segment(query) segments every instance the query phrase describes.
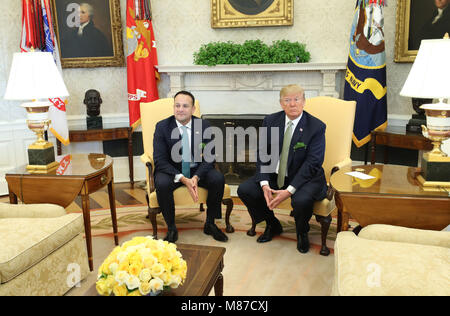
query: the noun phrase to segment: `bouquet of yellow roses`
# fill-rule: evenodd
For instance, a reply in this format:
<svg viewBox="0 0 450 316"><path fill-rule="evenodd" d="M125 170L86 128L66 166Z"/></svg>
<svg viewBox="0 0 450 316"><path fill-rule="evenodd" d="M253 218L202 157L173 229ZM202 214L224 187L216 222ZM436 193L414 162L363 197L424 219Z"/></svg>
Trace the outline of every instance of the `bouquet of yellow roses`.
<svg viewBox="0 0 450 316"><path fill-rule="evenodd" d="M103 296L109 296L113 294L116 296L136 296L155 295L166 289L175 288L179 287L186 279L187 267L186 261L182 259L182 255L177 249L175 244L160 240L154 240L153 237L135 237L130 241L126 242L120 247L116 247L99 268L98 273L98 279L96 285L97 292Z"/></svg>

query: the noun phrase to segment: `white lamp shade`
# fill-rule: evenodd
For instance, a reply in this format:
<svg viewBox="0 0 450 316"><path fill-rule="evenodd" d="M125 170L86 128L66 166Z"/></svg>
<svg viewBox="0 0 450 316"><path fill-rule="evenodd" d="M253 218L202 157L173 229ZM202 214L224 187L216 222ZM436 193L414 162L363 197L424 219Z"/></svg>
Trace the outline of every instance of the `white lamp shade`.
<svg viewBox="0 0 450 316"><path fill-rule="evenodd" d="M23 100L44 99L69 96L68 92L61 75L54 61L52 54L48 52L32 52L28 53L15 53L14 55L6 92L4 98L8 100Z"/></svg>
<svg viewBox="0 0 450 316"><path fill-rule="evenodd" d="M445 99L450 97L450 39L438 39L434 40L422 40L417 56L406 81L399 95L420 98L430 98Z"/></svg>

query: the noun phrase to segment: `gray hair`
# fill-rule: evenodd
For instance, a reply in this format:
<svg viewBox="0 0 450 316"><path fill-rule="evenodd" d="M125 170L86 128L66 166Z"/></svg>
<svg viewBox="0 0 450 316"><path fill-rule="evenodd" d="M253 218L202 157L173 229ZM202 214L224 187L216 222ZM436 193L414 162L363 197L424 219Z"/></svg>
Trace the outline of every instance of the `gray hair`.
<svg viewBox="0 0 450 316"><path fill-rule="evenodd" d="M93 6L87 3L81 3L80 5L80 9L81 7L85 7L87 10L89 17L92 18L94 14L94 10Z"/></svg>

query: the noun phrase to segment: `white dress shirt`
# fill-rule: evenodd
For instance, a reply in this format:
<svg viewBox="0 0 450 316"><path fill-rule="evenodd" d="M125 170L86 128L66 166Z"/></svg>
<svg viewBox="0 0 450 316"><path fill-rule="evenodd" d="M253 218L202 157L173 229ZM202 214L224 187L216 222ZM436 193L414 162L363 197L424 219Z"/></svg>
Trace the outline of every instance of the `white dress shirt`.
<svg viewBox="0 0 450 316"><path fill-rule="evenodd" d="M292 126L292 136L294 132L295 132L297 126L303 115L303 111L302 114L297 118L293 120L292 121L293 125ZM296 190L293 186L289 185L286 190L288 190L292 195L295 194ZM285 133L288 127L288 124L291 120L286 115L285 120L285 127L284 131ZM267 181L261 181L260 184L262 188L265 185L269 185L269 182ZM278 174L280 161L278 161L276 169L276 173ZM288 175L288 171L286 168L286 178ZM291 136L291 141L292 139L292 137Z"/></svg>
<svg viewBox="0 0 450 316"><path fill-rule="evenodd" d="M81 25L80 26L78 30L78 36L82 36L83 35L83 31L86 26L91 22L89 21L87 22L86 22Z"/></svg>

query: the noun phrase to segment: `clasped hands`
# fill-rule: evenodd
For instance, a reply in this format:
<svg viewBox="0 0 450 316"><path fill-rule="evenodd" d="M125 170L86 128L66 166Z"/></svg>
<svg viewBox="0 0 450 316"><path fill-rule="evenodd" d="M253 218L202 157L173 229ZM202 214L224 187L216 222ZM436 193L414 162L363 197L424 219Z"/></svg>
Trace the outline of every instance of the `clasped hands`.
<svg viewBox="0 0 450 316"><path fill-rule="evenodd" d="M198 180L199 180L198 176L195 175L191 178L187 178L183 176L180 180L180 182L184 184L188 189L189 192L194 202L197 203L198 201Z"/></svg>
<svg viewBox="0 0 450 316"><path fill-rule="evenodd" d="M272 210L285 200L291 197L292 194L287 190L275 190L271 189L269 185L264 185L262 188L267 205L270 210Z"/></svg>

